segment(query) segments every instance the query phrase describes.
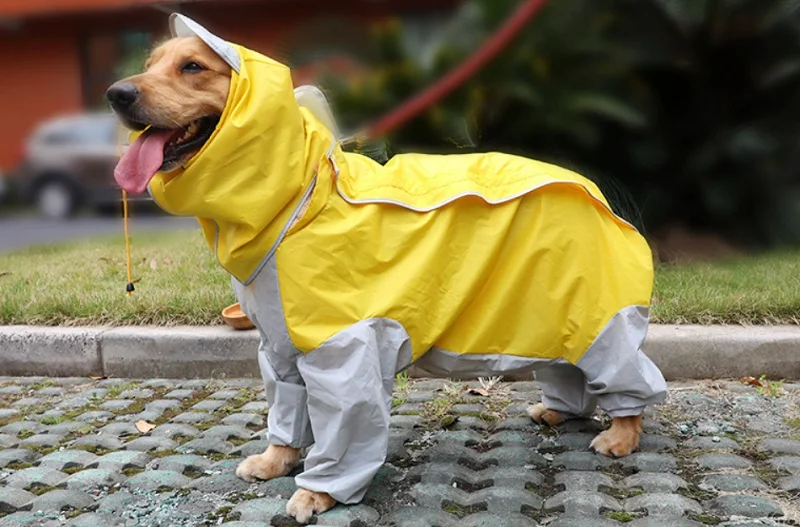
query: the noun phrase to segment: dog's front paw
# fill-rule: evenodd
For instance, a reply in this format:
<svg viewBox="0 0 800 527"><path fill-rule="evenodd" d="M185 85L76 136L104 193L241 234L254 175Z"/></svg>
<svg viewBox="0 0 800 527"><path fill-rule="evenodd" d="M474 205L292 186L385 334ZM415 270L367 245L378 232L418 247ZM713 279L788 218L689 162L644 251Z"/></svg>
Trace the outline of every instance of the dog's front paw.
<svg viewBox="0 0 800 527"><path fill-rule="evenodd" d="M295 448L272 445L271 444L263 454L250 456L238 465L236 472L236 476L248 482L253 482L257 480L267 480L283 476L289 473L299 463L299 451Z"/></svg>
<svg viewBox="0 0 800 527"><path fill-rule="evenodd" d="M293 517L299 524L307 524L314 514L325 512L334 506L336 502L331 496L326 493L320 493L300 488L297 490L288 502L286 508L287 514Z"/></svg>
<svg viewBox="0 0 800 527"><path fill-rule="evenodd" d="M545 424L552 427L562 424L566 419L562 414L556 411L547 409L544 404L540 403L528 408L528 415L538 424Z"/></svg>
<svg viewBox="0 0 800 527"><path fill-rule="evenodd" d="M615 418L610 429L603 432L593 439L589 447L596 452L609 457L624 457L630 454L638 447L640 438L641 428L641 416L633 417Z"/></svg>

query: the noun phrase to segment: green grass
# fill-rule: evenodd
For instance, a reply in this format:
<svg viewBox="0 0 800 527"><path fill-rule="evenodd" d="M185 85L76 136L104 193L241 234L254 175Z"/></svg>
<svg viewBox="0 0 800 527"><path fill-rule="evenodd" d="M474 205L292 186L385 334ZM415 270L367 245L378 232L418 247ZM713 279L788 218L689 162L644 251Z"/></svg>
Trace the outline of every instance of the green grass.
<svg viewBox="0 0 800 527"><path fill-rule="evenodd" d="M125 293L126 276L124 239L121 235L56 245L35 247L0 256L0 324L66 325L137 324L178 325L220 324L220 310L235 301L228 276L220 267L197 230L156 234L134 234L132 241L133 277L138 280L134 294L128 298ZM755 324L800 323L800 251L785 251L722 262L657 266L652 318L656 323L746 323Z"/></svg>
<svg viewBox="0 0 800 527"><path fill-rule="evenodd" d="M56 245L34 247L0 256L0 324L63 325L89 325L110 324L121 325L144 324L172 325L185 324L221 324L220 311L235 300L228 275L220 268L198 230L157 234L132 235L131 250L136 291L129 297L124 293L127 281L124 238L120 236L98 238Z"/></svg>
<svg viewBox="0 0 800 527"><path fill-rule="evenodd" d="M742 324L800 324L800 251L783 251L733 260L710 263L697 263L657 267L653 311L653 321L660 323L686 323L709 324L721 323Z"/></svg>

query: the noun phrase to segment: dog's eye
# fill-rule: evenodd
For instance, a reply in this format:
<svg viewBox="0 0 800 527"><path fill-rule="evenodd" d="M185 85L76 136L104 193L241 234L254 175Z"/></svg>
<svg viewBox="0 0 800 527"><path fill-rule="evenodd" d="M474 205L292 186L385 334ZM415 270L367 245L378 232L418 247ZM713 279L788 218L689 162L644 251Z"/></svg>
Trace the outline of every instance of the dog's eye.
<svg viewBox="0 0 800 527"><path fill-rule="evenodd" d="M205 69L205 68L196 62L187 62L182 66L181 71L188 73L193 73L201 71Z"/></svg>

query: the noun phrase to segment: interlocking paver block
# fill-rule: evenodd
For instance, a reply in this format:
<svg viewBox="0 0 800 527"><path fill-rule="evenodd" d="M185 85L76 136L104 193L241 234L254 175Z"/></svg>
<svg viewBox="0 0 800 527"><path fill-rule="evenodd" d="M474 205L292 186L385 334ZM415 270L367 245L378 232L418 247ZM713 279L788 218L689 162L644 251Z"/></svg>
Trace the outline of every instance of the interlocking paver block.
<svg viewBox="0 0 800 527"><path fill-rule="evenodd" d="M178 445L178 443L164 436L147 436L137 438L125 443L123 447L125 450L129 450L141 452L161 452L175 449Z"/></svg>
<svg viewBox="0 0 800 527"><path fill-rule="evenodd" d="M669 474L640 472L627 477L622 482L623 487L630 489L640 489L646 492L653 493L675 492L679 489L688 488L687 482L677 475Z"/></svg>
<svg viewBox="0 0 800 527"><path fill-rule="evenodd" d="M544 507L545 512L563 512L571 516L597 516L602 512L607 510L614 511L620 511L623 507L617 500L606 494L596 492L574 491L566 491L557 494L546 500Z"/></svg>
<svg viewBox="0 0 800 527"><path fill-rule="evenodd" d="M116 451L104 455L96 459L92 464L92 468L97 468L113 470L124 470L130 468L145 468L148 463L151 459L151 457L141 452L133 451Z"/></svg>
<svg viewBox="0 0 800 527"><path fill-rule="evenodd" d="M235 413L225 417L220 421L224 425L241 426L245 427L249 426L258 427L263 427L265 419L262 415L250 413Z"/></svg>
<svg viewBox="0 0 800 527"><path fill-rule="evenodd" d="M652 493L637 496L627 499L624 504L625 510L635 512L644 511L650 516L663 516L680 517L690 512L699 514L703 512L702 506L695 501L677 494L661 493Z"/></svg>
<svg viewBox="0 0 800 527"><path fill-rule="evenodd" d="M57 470L44 467L30 467L25 469L17 471L9 476L5 481L6 486L20 488L27 490L39 487L55 487L69 477L68 475Z"/></svg>
<svg viewBox="0 0 800 527"><path fill-rule="evenodd" d="M180 438L192 438L200 434L200 430L193 426L187 424L175 423L164 423L166 424L159 425L151 431L151 436L156 437L166 437L171 439Z"/></svg>
<svg viewBox="0 0 800 527"><path fill-rule="evenodd" d="M19 446L25 448L31 448L35 449L40 448L51 448L59 445L64 438L64 435L58 434L36 434L19 442Z"/></svg>
<svg viewBox="0 0 800 527"><path fill-rule="evenodd" d="M800 441L796 440L773 438L767 438L760 443L759 448L760 450L779 454L783 454L800 455Z"/></svg>
<svg viewBox="0 0 800 527"><path fill-rule="evenodd" d="M70 448L84 448L96 450L100 449L109 451L122 448L124 444L119 438L106 434L96 434L81 437L71 443Z"/></svg>
<svg viewBox="0 0 800 527"><path fill-rule="evenodd" d="M108 488L123 482L126 478L120 471L104 469L87 469L70 476L64 483L67 489L72 490L89 491L97 489Z"/></svg>
<svg viewBox="0 0 800 527"><path fill-rule="evenodd" d="M710 502L710 510L728 516L743 516L751 518L761 518L768 517L783 516L783 512L779 505L772 500L759 496L737 495L724 495L716 498Z"/></svg>
<svg viewBox="0 0 800 527"><path fill-rule="evenodd" d="M8 434L17 436L21 434L33 434L45 432L47 430L47 426L36 421L24 420L10 423L0 428L0 433Z"/></svg>
<svg viewBox="0 0 800 527"><path fill-rule="evenodd" d="M237 448L231 443L227 441L212 437L207 438L202 438L194 439L176 448L178 452L189 454L197 453L204 454L230 454Z"/></svg>
<svg viewBox="0 0 800 527"><path fill-rule="evenodd" d="M775 470L793 473L793 474L800 473L800 456L780 456L770 459L768 462Z"/></svg>
<svg viewBox="0 0 800 527"><path fill-rule="evenodd" d="M705 477L700 483L699 487L706 490L722 492L740 492L765 490L769 488L763 481L753 476L744 474L714 474Z"/></svg>
<svg viewBox="0 0 800 527"><path fill-rule="evenodd" d="M10 465L18 464L31 463L41 457L41 455L31 450L22 448L18 448L14 449L9 449L0 451L0 468L4 468Z"/></svg>
<svg viewBox="0 0 800 527"><path fill-rule="evenodd" d="M231 512L230 516L241 521L257 521L285 514L287 499L263 498L246 501L236 506Z"/></svg>
<svg viewBox="0 0 800 527"><path fill-rule="evenodd" d="M644 452L637 452L619 460L623 466L633 468L642 472L671 472L677 470L677 464L674 456L668 454L664 454Z"/></svg>
<svg viewBox="0 0 800 527"><path fill-rule="evenodd" d="M134 490L154 490L167 489L171 490L183 487L192 481L191 479L178 472L167 470L154 470L142 472L133 476L126 481L124 486Z"/></svg>
<svg viewBox="0 0 800 527"><path fill-rule="evenodd" d="M171 422L177 423L194 424L201 424L213 421L217 418L213 414L206 412L186 412L176 416L171 419Z"/></svg>
<svg viewBox="0 0 800 527"><path fill-rule="evenodd" d="M195 394L195 390L185 389L178 389L170 392L162 396L167 399L177 399L181 400L191 398Z"/></svg>
<svg viewBox="0 0 800 527"><path fill-rule="evenodd" d="M155 460L154 468L161 470L167 470L177 472L182 474L193 473L202 473L211 467L212 462L202 456L196 455L174 455Z"/></svg>
<svg viewBox="0 0 800 527"><path fill-rule="evenodd" d="M200 438L216 438L225 440L240 439L248 440L255 436L253 432L245 427L232 425L217 425L201 433Z"/></svg>
<svg viewBox="0 0 800 527"><path fill-rule="evenodd" d="M0 512L7 513L11 513L15 512L36 498L36 495L29 492L21 488L13 487L6 487L4 488L0 488Z"/></svg>
<svg viewBox="0 0 800 527"><path fill-rule="evenodd" d="M709 470L732 469L738 469L742 470L750 468L752 466L752 462L740 456L733 454L707 454L699 456L695 460L700 468Z"/></svg>
<svg viewBox="0 0 800 527"><path fill-rule="evenodd" d="M581 491L594 492L603 487L614 487L614 481L607 475L599 472L585 471L573 471L556 474L555 482L557 486L563 486L565 491Z"/></svg>
<svg viewBox="0 0 800 527"><path fill-rule="evenodd" d="M84 509L94 506L93 498L84 492L75 490L58 490L53 490L34 499L31 504L31 510L38 511L60 511L74 509Z"/></svg>
<svg viewBox="0 0 800 527"><path fill-rule="evenodd" d="M79 450L65 450L51 453L39 460L39 466L62 471L67 469L78 468L84 468L98 461L98 456L87 451Z"/></svg>
<svg viewBox="0 0 800 527"><path fill-rule="evenodd" d="M731 439L726 437L712 436L696 436L683 443L683 446L687 448L702 450L734 450L739 448L738 443Z"/></svg>

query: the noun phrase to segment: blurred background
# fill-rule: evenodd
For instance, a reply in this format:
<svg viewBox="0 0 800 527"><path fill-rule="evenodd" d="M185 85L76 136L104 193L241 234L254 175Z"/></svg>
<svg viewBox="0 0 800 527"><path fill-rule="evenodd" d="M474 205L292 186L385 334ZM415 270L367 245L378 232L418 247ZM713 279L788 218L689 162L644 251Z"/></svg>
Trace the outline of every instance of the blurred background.
<svg viewBox="0 0 800 527"><path fill-rule="evenodd" d="M441 102L379 140L358 144L352 148L382 162L402 151L449 153L500 150L562 164L598 182L618 212L644 230L662 261L713 258L800 244L800 0L554 0L488 65ZM0 4L0 63L4 69L0 86L0 251L37 243L121 230L119 193L112 176L117 157L117 130L103 97L112 81L138 71L152 45L166 36L168 13L178 10L220 35L292 65L296 84L313 83L325 90L344 131L353 131L394 109L472 55L520 3L512 0L193 0L3 0ZM193 226L192 219L166 218L144 199L134 204L134 227L181 228Z"/></svg>

